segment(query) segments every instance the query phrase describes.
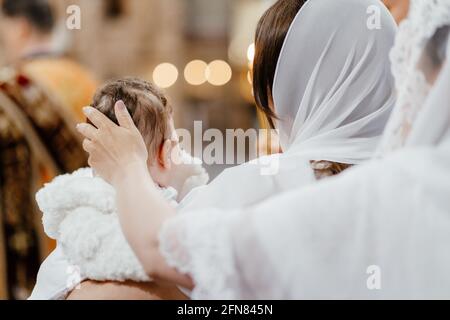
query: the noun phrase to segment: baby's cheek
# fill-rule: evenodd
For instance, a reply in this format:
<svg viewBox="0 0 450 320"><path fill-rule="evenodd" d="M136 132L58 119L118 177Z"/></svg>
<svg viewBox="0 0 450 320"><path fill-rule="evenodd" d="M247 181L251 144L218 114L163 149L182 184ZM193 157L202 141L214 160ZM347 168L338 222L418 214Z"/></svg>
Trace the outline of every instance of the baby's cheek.
<svg viewBox="0 0 450 320"><path fill-rule="evenodd" d="M162 173L158 166L153 165L149 165L148 168L149 168L149 172L152 178L155 183L161 186L163 186L162 183Z"/></svg>

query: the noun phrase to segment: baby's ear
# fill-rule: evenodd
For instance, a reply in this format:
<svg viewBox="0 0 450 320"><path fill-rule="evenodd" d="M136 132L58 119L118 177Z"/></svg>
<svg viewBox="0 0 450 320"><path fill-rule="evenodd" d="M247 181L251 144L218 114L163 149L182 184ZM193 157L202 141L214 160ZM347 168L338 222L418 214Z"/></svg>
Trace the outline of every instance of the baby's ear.
<svg viewBox="0 0 450 320"><path fill-rule="evenodd" d="M159 159L158 159L160 164L163 169L170 170L172 166L172 158L171 160L173 145L172 140L168 139L166 140L165 140L161 148L160 149Z"/></svg>

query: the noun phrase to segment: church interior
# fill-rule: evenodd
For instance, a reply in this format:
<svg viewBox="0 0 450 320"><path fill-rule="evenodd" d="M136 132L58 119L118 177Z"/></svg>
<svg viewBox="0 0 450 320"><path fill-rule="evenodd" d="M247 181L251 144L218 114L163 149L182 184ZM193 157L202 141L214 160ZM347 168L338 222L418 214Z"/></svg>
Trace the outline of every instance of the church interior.
<svg viewBox="0 0 450 320"><path fill-rule="evenodd" d="M81 0L50 0L54 24L50 39L52 52L68 60L58 66L43 63L25 66L18 58L9 56L6 41L0 41L0 81L9 74L11 65L20 65L20 68L36 75L33 79L47 93L57 86L65 86L65 101L59 96L50 97L59 104L64 104L72 111L62 110L74 126L77 121L84 121L80 108L90 104L95 87L110 79L132 76L151 81L164 90L174 109L175 127L194 130L194 121L201 121L203 130L214 128L223 131L228 128L258 128L265 125L260 119L253 99L250 74L254 50L253 42L254 32L259 17L275 1L271 0L233 0L221 1L199 0L103 0L99 1ZM27 248L27 230L14 231L3 225L0 237L0 299L25 299L35 278L36 268L30 267L32 260L37 261L46 256L48 250L41 251L38 257L28 257ZM42 153L42 159L51 163L40 178L33 180L28 187L32 193L57 173L79 167L85 160L75 161L76 155L68 155L74 165L61 169L59 163L65 159L52 160L52 152L41 152L38 142L31 152ZM11 221L3 217L3 224L19 225L15 211L22 209L10 204L21 197L17 193L6 195L2 194L4 204L0 211L3 216L11 215ZM213 178L227 166L222 164L213 164L206 169ZM8 188L5 172L0 190ZM70 80L60 74L70 69L72 76ZM46 238L40 246L49 247ZM29 165L21 163L16 169ZM23 219L40 220L29 216ZM1 21L9 18L2 14ZM8 196L14 198L7 203ZM11 268L17 270L11 274ZM9 250L10 244L14 249Z"/></svg>
<svg viewBox="0 0 450 320"><path fill-rule="evenodd" d="M35 207L34 192L59 173L69 172L86 164L85 156L80 148L74 151L69 147L80 143L80 137L74 133L76 123L84 120L81 109L92 101L92 92L101 84L110 79L132 76L151 81L164 90L173 106L175 127L194 131L194 121L201 121L203 130L214 128L223 132L227 129L267 128L267 124L257 110L252 93L251 72L254 50L254 34L258 20L274 0L49 0L54 22L45 48L37 46L37 50L11 56L9 44L5 41L8 31L17 31L12 37L20 35L13 24L0 26L5 34L0 41L0 174L0 299L27 299L34 284L39 264L55 245L44 236L39 214ZM53 65L49 61L31 62L47 50L62 60ZM227 164L213 164L205 167L212 179L226 168ZM0 24L12 19L7 12L0 15ZM14 111L15 103L23 114ZM259 145L248 145L251 150Z"/></svg>

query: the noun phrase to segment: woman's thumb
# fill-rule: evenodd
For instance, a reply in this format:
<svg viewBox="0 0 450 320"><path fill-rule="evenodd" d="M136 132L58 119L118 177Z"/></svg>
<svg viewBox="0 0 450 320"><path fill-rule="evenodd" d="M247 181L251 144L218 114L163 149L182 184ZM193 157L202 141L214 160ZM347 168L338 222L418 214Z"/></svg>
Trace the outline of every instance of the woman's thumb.
<svg viewBox="0 0 450 320"><path fill-rule="evenodd" d="M127 109L127 108L122 100L120 100L116 102L115 107L115 114L119 124L121 127L129 129L135 128L135 125Z"/></svg>

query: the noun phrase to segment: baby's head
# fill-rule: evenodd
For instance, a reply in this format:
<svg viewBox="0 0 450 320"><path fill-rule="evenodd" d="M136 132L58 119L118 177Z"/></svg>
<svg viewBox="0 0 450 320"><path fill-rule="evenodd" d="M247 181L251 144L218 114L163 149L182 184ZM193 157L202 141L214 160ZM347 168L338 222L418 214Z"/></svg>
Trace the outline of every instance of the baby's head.
<svg viewBox="0 0 450 320"><path fill-rule="evenodd" d="M118 124L114 108L117 101L122 100L125 104L134 122L144 139L149 154L148 163L149 172L156 183L163 187L167 186L170 176L169 172L171 168L171 155L174 148L178 148L178 143L174 127L172 115L172 108L163 93L154 85L146 81L135 78L125 78L108 82L96 92L93 101L92 106L104 114L115 123Z"/></svg>

